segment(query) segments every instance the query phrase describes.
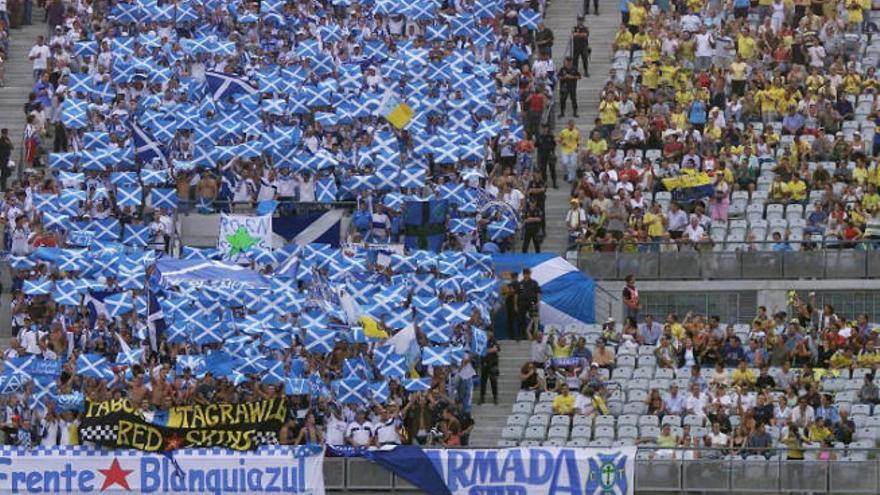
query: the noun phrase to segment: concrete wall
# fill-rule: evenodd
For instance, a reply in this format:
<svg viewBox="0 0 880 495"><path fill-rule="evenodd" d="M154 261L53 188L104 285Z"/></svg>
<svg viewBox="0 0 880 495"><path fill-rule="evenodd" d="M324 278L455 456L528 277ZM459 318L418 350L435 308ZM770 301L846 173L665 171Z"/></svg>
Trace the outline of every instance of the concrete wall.
<svg viewBox="0 0 880 495"><path fill-rule="evenodd" d="M865 291L880 290L880 280L843 279L839 280L743 280L721 281L690 281L648 280L635 282L640 292L711 292L734 291L757 291L757 304L771 308L775 307L782 308L786 306L787 291L792 289L800 291L823 291L852 290ZM620 299L620 295L625 285L624 281L596 281L598 286L617 296L612 303L612 313L617 320L621 321L623 314L623 306Z"/></svg>

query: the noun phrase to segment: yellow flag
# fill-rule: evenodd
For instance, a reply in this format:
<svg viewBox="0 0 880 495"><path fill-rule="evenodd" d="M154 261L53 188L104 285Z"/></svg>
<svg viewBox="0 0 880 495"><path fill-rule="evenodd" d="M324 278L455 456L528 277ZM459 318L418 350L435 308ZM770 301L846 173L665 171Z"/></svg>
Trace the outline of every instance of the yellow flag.
<svg viewBox="0 0 880 495"><path fill-rule="evenodd" d="M395 94L389 91L384 97L380 107L380 114L393 125L398 129L404 128L412 118L414 113L411 107L403 100Z"/></svg>
<svg viewBox="0 0 880 495"><path fill-rule="evenodd" d="M380 328L378 322L372 318L368 316L361 316L359 320L364 330L365 336L369 338L388 338L388 335L386 331Z"/></svg>

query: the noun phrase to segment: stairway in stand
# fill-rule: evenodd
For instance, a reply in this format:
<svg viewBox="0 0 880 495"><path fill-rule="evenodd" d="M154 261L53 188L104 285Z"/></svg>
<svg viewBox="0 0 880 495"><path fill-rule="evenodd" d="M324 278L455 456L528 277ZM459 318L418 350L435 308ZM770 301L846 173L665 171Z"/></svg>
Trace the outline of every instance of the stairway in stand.
<svg viewBox="0 0 880 495"><path fill-rule="evenodd" d="M498 381L499 395L498 406L492 403L490 388L487 385L487 395L485 404L479 406L479 389L474 390L474 405L472 414L476 423L469 440L470 446L479 447L495 447L501 436L501 430L505 426L508 414L510 414L520 386L519 375L522 365L528 360L530 344L526 341L518 342L510 340L500 341L499 377Z"/></svg>

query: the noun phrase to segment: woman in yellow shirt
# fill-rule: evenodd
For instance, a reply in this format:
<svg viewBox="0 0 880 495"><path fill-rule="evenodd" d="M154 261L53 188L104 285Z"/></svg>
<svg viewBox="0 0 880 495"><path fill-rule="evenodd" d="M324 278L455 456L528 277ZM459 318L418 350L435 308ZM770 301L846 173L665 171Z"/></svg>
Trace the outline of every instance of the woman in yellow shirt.
<svg viewBox="0 0 880 495"><path fill-rule="evenodd" d="M644 6L642 0L637 0L634 2L628 2L629 14L629 29L631 33L636 34L641 26L644 24L648 14L647 10Z"/></svg>

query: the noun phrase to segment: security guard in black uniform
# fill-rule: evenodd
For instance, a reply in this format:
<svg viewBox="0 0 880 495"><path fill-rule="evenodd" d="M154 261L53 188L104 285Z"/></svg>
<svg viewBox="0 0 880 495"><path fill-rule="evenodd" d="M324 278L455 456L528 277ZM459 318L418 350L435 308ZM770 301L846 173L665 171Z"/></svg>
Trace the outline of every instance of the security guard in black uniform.
<svg viewBox="0 0 880 495"><path fill-rule="evenodd" d="M572 65L572 61L570 57L566 57L564 61L564 65L558 72L558 76L560 92L560 118L565 116L566 99L570 99L575 119L578 117L577 90L577 83L581 76L576 67Z"/></svg>
<svg viewBox="0 0 880 495"><path fill-rule="evenodd" d="M590 31L584 24L584 16L578 16L576 25L572 31L572 42L574 69L578 68L579 63L583 63L585 77L589 77L589 69L588 65L591 52L589 41Z"/></svg>

